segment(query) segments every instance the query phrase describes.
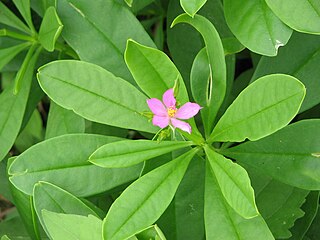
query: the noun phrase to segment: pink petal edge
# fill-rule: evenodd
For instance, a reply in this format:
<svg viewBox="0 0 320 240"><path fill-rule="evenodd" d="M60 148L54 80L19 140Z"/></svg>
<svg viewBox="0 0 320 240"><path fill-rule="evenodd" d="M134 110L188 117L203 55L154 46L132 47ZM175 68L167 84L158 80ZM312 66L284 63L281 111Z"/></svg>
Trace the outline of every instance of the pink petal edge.
<svg viewBox="0 0 320 240"><path fill-rule="evenodd" d="M195 116L199 111L202 107L196 103L195 103L188 102L184 104L184 105L179 108L175 115L175 118L184 119L189 119Z"/></svg>
<svg viewBox="0 0 320 240"><path fill-rule="evenodd" d="M174 107L176 104L176 100L174 96L174 91L171 87L171 89L168 89L165 93L164 91L163 98L163 102L167 108L172 107Z"/></svg>
<svg viewBox="0 0 320 240"><path fill-rule="evenodd" d="M153 125L157 126L161 128L164 128L168 126L169 124L170 118L166 116L165 117L156 115L154 115L152 121Z"/></svg>
<svg viewBox="0 0 320 240"><path fill-rule="evenodd" d="M191 130L191 126L188 123L178 120L174 118L171 118L171 122L173 126L191 134L192 128Z"/></svg>
<svg viewBox="0 0 320 240"><path fill-rule="evenodd" d="M159 99L153 98L147 100L147 103L150 109L153 113L154 114L160 116L167 117L167 111L165 107L162 102Z"/></svg>

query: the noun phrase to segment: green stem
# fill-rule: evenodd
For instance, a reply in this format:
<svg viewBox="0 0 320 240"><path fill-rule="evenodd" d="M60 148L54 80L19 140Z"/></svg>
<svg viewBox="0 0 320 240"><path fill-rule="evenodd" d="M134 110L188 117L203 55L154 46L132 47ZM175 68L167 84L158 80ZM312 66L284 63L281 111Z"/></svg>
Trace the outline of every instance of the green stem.
<svg viewBox="0 0 320 240"><path fill-rule="evenodd" d="M0 29L0 37L2 36L6 36L17 39L25 41L36 42L36 39L33 37L26 35L18 33L17 32L11 31L7 29Z"/></svg>
<svg viewBox="0 0 320 240"><path fill-rule="evenodd" d="M25 58L19 70L16 75L15 80L15 84L13 93L16 95L17 95L21 87L21 82L23 78L28 67L30 61L36 49L38 44L36 43L34 43L29 49Z"/></svg>

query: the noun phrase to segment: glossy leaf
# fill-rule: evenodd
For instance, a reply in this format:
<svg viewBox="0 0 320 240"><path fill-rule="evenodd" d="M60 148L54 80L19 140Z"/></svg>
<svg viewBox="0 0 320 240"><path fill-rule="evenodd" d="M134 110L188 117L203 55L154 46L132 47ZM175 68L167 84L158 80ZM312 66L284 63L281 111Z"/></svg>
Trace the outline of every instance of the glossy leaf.
<svg viewBox="0 0 320 240"><path fill-rule="evenodd" d="M30 43L21 43L21 44L6 48L2 49L0 49L0 70L8 63L19 53L25 49L29 46L30 46Z"/></svg>
<svg viewBox="0 0 320 240"><path fill-rule="evenodd" d="M85 129L85 120L81 117L70 110L65 109L61 107L52 101L51 100L46 129L46 139L66 134L79 133L84 133Z"/></svg>
<svg viewBox="0 0 320 240"><path fill-rule="evenodd" d="M232 240L245 239L268 240L273 240L274 238L269 230L267 225L261 216L259 215L253 218L245 219L235 212L225 200L220 187L210 165L208 163L206 172L205 193L205 204L204 211L205 217L206 239L215 240L228 239Z"/></svg>
<svg viewBox="0 0 320 240"><path fill-rule="evenodd" d="M210 164L212 173L214 173L215 177L223 195L228 203L238 214L247 219L252 218L258 215L258 210L255 203L254 192L251 186L250 180L248 175L246 171L241 166L237 164L217 153L213 150L207 146L205 146L205 150L208 160Z"/></svg>
<svg viewBox="0 0 320 240"><path fill-rule="evenodd" d="M31 34L31 30L12 12L8 9L4 3L0 2L0 23L10 26L28 34Z"/></svg>
<svg viewBox="0 0 320 240"><path fill-rule="evenodd" d="M226 111L217 124L209 138L208 142L219 141L226 141L239 142L243 141L247 138L254 141L269 135L286 126L294 117L298 112L305 95L306 90L303 84L295 78L288 75L279 74L276 74L263 77L248 86L247 88L243 90Z"/></svg>
<svg viewBox="0 0 320 240"><path fill-rule="evenodd" d="M199 10L206 2L208 0L180 0L180 4L183 9L189 16L194 17L194 16Z"/></svg>
<svg viewBox="0 0 320 240"><path fill-rule="evenodd" d="M292 36L288 44L279 51L279 54L275 57L262 57L254 73L252 80L254 80L265 75L275 73L282 73L291 75L297 78L305 85L307 92L305 99L301 107L300 112L302 112L320 103L320 86L319 82L320 74L320 68L318 68L318 63L320 60L320 40L319 36L297 33L295 32ZM290 60L294 59L294 61Z"/></svg>
<svg viewBox="0 0 320 240"><path fill-rule="evenodd" d="M61 22L59 17L56 12L55 7L49 7L46 11L44 16L40 27L38 39L41 44L46 50L51 52L54 51L55 46L55 42L56 42L62 30L63 26Z"/></svg>
<svg viewBox="0 0 320 240"><path fill-rule="evenodd" d="M180 141L163 141L159 142L150 140L123 140L125 141L111 143L104 145L99 148L89 157L89 161L94 164L101 167L110 168L117 168L128 167L150 159L179 149L188 147L192 145L192 142Z"/></svg>
<svg viewBox="0 0 320 240"><path fill-rule="evenodd" d="M266 2L275 14L286 24L290 27L297 31L302 32L314 34L320 34L320 5L319 1L315 0L284 0L280 1L272 0L266 0Z"/></svg>
<svg viewBox="0 0 320 240"><path fill-rule="evenodd" d="M255 142L248 142L229 149L223 150L223 154L255 168L276 179L287 184L300 188L310 190L320 190L320 175L319 146L320 122L318 119L301 121L294 124L289 125L278 132L260 140Z"/></svg>
<svg viewBox="0 0 320 240"><path fill-rule="evenodd" d="M0 147L0 162L11 148L19 132L22 122L27 102L32 79L34 67L37 60L40 52L38 51L34 55L29 63L23 78L22 81L22 88L20 92L16 95L13 94L13 90L14 86L12 85L4 90L0 95Z"/></svg>
<svg viewBox="0 0 320 240"><path fill-rule="evenodd" d="M116 77L111 73L104 69L96 65L84 62L72 60L65 60L52 62L42 67L38 71L38 79L42 88L54 102L69 110L72 110L79 115L89 120L110 125L119 127L139 130L149 132L156 132L156 128L152 124L148 124L148 119L141 114L149 109L146 102L147 97L145 96L129 83L120 78ZM61 91L55 91L58 87Z"/></svg>
<svg viewBox="0 0 320 240"><path fill-rule="evenodd" d="M70 240L82 240L93 239L97 240L102 239L102 234L101 236L102 228L102 221L94 216L91 215L87 216L82 216L71 214L67 214L51 212L44 209L42 212L45 224L52 238L56 240L63 240L67 239Z"/></svg>
<svg viewBox="0 0 320 240"><path fill-rule="evenodd" d="M120 140L119 138L87 134L69 134L47 140L35 145L17 157L9 168L10 180L16 187L27 194L32 194L34 184L40 181L48 181L64 189L77 196L90 196L108 190L125 183L133 180L138 177L141 170L141 166L137 166L125 169L104 169L91 164L87 160L92 152L99 147L109 142ZM86 184L92 181L96 184Z"/></svg>
<svg viewBox="0 0 320 240"><path fill-rule="evenodd" d="M172 200L180 182L192 158L198 150L194 149L167 163L143 176L129 186L112 205L104 221L103 228L103 235L105 239L125 239L135 234L152 224L161 216Z"/></svg>
<svg viewBox="0 0 320 240"><path fill-rule="evenodd" d="M45 223L45 218L42 214L42 212L45 208L45 210L57 213L71 214L75 214L83 216L94 215L92 216L98 217L97 214L80 200L68 192L50 183L44 182L39 182L35 184L33 191L33 196L34 202L33 202L36 213L42 225L48 234L50 233L50 229L48 229Z"/></svg>
<svg viewBox="0 0 320 240"><path fill-rule="evenodd" d="M59 0L57 3L57 12L64 26L64 30L61 34L68 43L77 53L81 60L97 64L107 69L117 76L133 82L132 78L125 64L123 55L126 45L126 41L131 38L147 46L154 47L154 44L149 36L135 17L126 7L116 1L94 0L96 1L78 0Z"/></svg>
<svg viewBox="0 0 320 240"><path fill-rule="evenodd" d="M170 88L174 87L176 81L178 81L179 89L177 98L183 103L188 101L188 97L184 83L179 72L175 66L171 61L167 55L160 51L156 49L144 46L132 40L128 40L126 49L125 54L125 59L126 63L138 86L151 98L156 98L161 99L164 92Z"/></svg>
<svg viewBox="0 0 320 240"><path fill-rule="evenodd" d="M301 208L309 191L297 188L280 182L246 165L244 165L249 174L252 184L256 194L256 203L261 214L276 239L286 239L291 236L290 229L294 224L297 219L301 218L304 214Z"/></svg>
<svg viewBox="0 0 320 240"><path fill-rule="evenodd" d="M234 0L224 0L224 7L226 19L229 26L232 31L242 44L252 51L263 55L272 56L277 55L278 48L285 45L288 41L293 31L288 27L275 15L264 1L256 0L246 0L242 1Z"/></svg>
<svg viewBox="0 0 320 240"><path fill-rule="evenodd" d="M211 22L205 18L199 15L196 15L192 18L186 14L182 14L176 18L173 22L171 26L174 26L179 23L187 23L189 24L199 31L202 36L206 46L206 51L208 59L210 66L210 76L207 80L207 85L210 91L204 91L207 95L207 101L204 109L202 110L206 116L206 120L204 121L204 125L206 133L210 133L212 129L212 126L218 111L224 99L226 90L226 66L223 48L221 40L219 35L217 31Z"/></svg>

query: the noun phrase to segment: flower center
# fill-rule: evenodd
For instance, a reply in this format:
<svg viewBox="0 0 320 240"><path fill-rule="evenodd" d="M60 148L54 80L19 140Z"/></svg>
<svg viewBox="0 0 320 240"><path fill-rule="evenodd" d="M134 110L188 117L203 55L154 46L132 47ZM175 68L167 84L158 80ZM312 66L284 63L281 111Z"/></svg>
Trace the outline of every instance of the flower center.
<svg viewBox="0 0 320 240"><path fill-rule="evenodd" d="M169 116L170 117L174 117L174 116L177 111L178 110L174 107L169 107L167 110L167 112Z"/></svg>

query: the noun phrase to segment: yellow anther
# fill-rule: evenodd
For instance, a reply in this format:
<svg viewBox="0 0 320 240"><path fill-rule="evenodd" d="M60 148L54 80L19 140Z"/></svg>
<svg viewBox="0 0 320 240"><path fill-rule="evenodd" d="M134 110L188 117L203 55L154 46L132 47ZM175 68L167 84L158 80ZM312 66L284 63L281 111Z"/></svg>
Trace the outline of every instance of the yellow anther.
<svg viewBox="0 0 320 240"><path fill-rule="evenodd" d="M174 117L175 113L176 113L177 109L172 107L169 107L167 110L167 112L169 116L170 117Z"/></svg>

